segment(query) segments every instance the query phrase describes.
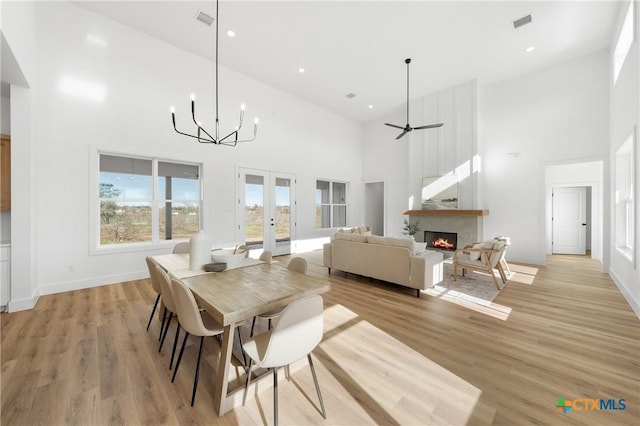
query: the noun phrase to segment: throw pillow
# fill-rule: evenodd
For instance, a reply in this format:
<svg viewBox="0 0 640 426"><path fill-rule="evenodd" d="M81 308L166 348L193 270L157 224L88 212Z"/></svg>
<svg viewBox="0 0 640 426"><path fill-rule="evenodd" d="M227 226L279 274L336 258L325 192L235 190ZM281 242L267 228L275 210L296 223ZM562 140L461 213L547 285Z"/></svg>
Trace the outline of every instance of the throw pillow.
<svg viewBox="0 0 640 426"><path fill-rule="evenodd" d="M476 261L480 259L481 253L480 251L470 251L469 257L471 261ZM483 243L478 243L473 245L472 249L475 250L479 250L483 248Z"/></svg>

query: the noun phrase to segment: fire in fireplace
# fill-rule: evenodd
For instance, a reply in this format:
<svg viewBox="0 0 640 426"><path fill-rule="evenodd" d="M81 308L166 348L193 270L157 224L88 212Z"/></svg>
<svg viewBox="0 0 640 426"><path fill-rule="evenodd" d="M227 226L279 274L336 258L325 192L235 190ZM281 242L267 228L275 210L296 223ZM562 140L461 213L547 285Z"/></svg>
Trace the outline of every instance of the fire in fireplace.
<svg viewBox="0 0 640 426"><path fill-rule="evenodd" d="M452 251L456 250L457 242L457 233L444 232L436 231L424 231L424 240L427 244L427 247L448 251Z"/></svg>

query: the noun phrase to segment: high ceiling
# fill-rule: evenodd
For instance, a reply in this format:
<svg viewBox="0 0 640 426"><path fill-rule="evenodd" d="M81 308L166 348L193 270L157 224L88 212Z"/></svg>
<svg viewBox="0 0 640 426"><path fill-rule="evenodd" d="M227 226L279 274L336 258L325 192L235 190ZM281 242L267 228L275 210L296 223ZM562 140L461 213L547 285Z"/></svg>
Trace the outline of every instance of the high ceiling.
<svg viewBox="0 0 640 426"><path fill-rule="evenodd" d="M406 93L405 58L411 57L411 98L418 98L432 92L475 78L482 84L494 82L603 49L609 46L620 3L613 1L502 1L498 2L414 1L252 1L229 0L220 2L220 64L358 121L377 119L404 104ZM203 57L214 59L215 25L208 27L194 19L199 9L215 18L215 2L171 1L87 1L76 3L86 8ZM511 22L528 14L532 15L532 23L515 30ZM225 34L229 28L236 32L232 39ZM524 52L528 46L535 46L533 53ZM357 95L350 99L345 96L350 93Z"/></svg>

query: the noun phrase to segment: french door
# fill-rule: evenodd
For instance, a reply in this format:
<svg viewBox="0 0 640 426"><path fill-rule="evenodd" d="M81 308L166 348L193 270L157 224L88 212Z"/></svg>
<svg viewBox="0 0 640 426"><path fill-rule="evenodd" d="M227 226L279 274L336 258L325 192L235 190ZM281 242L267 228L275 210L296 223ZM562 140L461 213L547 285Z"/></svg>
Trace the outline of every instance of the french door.
<svg viewBox="0 0 640 426"><path fill-rule="evenodd" d="M295 230L295 176L288 174L254 169L240 168L238 175L238 241L243 241L252 251L255 257L264 250L269 250L275 255L291 254L291 243Z"/></svg>

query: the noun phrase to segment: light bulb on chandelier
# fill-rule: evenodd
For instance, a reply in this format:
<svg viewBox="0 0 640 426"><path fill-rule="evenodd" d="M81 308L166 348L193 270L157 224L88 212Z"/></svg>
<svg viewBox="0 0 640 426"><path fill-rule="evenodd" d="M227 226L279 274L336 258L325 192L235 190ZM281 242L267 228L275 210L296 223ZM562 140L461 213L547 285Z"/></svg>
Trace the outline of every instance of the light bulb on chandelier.
<svg viewBox="0 0 640 426"><path fill-rule="evenodd" d="M213 135L207 131L202 126L202 122L196 119L195 106L196 95L192 93L190 97L191 101L191 113L192 119L197 129L197 135L189 134L178 130L176 126L175 112L175 108L171 106L171 113L174 130L179 134L196 139L200 143L207 143L220 145L235 146L240 142L246 142L253 141L257 134L258 117L254 119L253 135L248 139L239 139L239 132L242 127L246 105L243 102L240 107L240 115L238 125L227 135L221 137L219 131L220 126L219 121L218 92L218 25L219 21L218 16L218 0L216 0L216 16L215 20L216 24L215 64L216 73L215 84L215 131Z"/></svg>

